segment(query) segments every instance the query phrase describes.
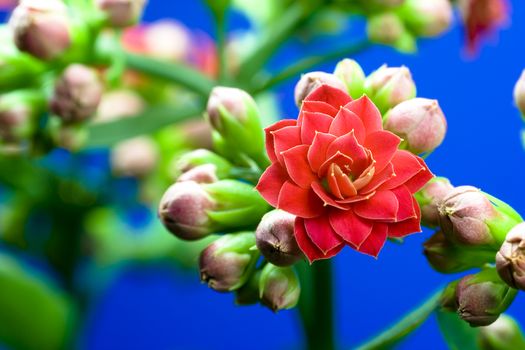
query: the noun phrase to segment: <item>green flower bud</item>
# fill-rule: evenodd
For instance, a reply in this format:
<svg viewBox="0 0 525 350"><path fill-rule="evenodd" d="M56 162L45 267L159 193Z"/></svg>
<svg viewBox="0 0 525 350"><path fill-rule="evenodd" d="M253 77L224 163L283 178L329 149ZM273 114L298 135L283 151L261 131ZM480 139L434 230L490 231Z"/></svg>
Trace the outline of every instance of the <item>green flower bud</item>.
<svg viewBox="0 0 525 350"><path fill-rule="evenodd" d="M252 249L255 244L255 235L251 232L243 232L241 233L224 235L211 244L201 253L199 261L201 281L207 283L209 287L217 291L226 292L238 289L246 283L253 272L259 256L257 249Z"/></svg>
<svg viewBox="0 0 525 350"><path fill-rule="evenodd" d="M335 88L345 91L347 91L347 88L344 82L338 77L333 74L325 73L326 72L315 71L304 74L296 85L294 93L296 105L300 108L304 99L312 92L322 85L328 85Z"/></svg>
<svg viewBox="0 0 525 350"><path fill-rule="evenodd" d="M157 166L159 156L157 146L154 141L147 137L137 137L132 139L126 140L119 143L111 150L111 166L114 173L119 176L128 176L141 178L150 174Z"/></svg>
<svg viewBox="0 0 525 350"><path fill-rule="evenodd" d="M362 96L365 92L365 88L364 86L366 77L364 72L360 65L354 60L350 59L344 59L338 63L335 69L334 74L336 77L343 81L346 86L348 92L352 98L357 99Z"/></svg>
<svg viewBox="0 0 525 350"><path fill-rule="evenodd" d="M188 172L195 168L200 168L200 166L213 166L215 175L219 179L224 179L229 177L233 166L228 160L206 149L199 149L184 154L175 161L172 173L174 174L174 178L177 179L183 174Z"/></svg>
<svg viewBox="0 0 525 350"><path fill-rule="evenodd" d="M439 216L438 207L442 201L454 187L447 178L441 177L435 177L428 182L415 196L419 204L421 211L421 216L422 224L428 227L435 228L439 226Z"/></svg>
<svg viewBox="0 0 525 350"><path fill-rule="evenodd" d="M395 13L389 12L377 14L368 18L367 27L367 34L369 39L374 42L391 46L402 52L414 52L416 49L416 41L412 34L407 30L403 22Z"/></svg>
<svg viewBox="0 0 525 350"><path fill-rule="evenodd" d="M280 310L293 308L297 305L300 295L301 290L299 280L293 268L289 267L278 267L269 263L262 270L259 282L259 295L262 303L273 311L276 312Z"/></svg>
<svg viewBox="0 0 525 350"><path fill-rule="evenodd" d="M499 249L504 240L508 231L522 220L508 205L482 192L478 189L471 186L460 186L452 190L444 199L438 209L440 216L440 225L445 235L454 242L468 246L475 246L486 245L494 248Z"/></svg>
<svg viewBox="0 0 525 350"><path fill-rule="evenodd" d="M48 123L47 129L54 144L58 147L74 152L78 151L83 148L87 141L89 136L87 128L81 124L65 124L57 118L51 118Z"/></svg>
<svg viewBox="0 0 525 350"><path fill-rule="evenodd" d="M137 23L142 14L147 1L145 0L95 0L97 7L106 14L108 26L119 28L130 26Z"/></svg>
<svg viewBox="0 0 525 350"><path fill-rule="evenodd" d="M522 116L525 120L525 70L524 70L521 75L514 88L514 100L516 105L521 113Z"/></svg>
<svg viewBox="0 0 525 350"><path fill-rule="evenodd" d="M458 312L459 316L473 327L486 326L491 324L497 320L500 315L508 308L516 296L517 290L511 288L501 281L496 273L495 269L486 269L475 275L469 275L462 278L459 282L456 289L456 300L458 307Z"/></svg>
<svg viewBox="0 0 525 350"><path fill-rule="evenodd" d="M389 67L385 64L368 76L365 83L365 87L368 95L383 113L396 106L402 102L414 98L416 95L416 87L409 69L403 66L401 67Z"/></svg>
<svg viewBox="0 0 525 350"><path fill-rule="evenodd" d="M289 266L301 259L303 255L297 244L294 234L294 230L295 216L284 211L280 210L274 210L264 215L256 231L256 240L257 246L262 255L271 263L278 266Z"/></svg>
<svg viewBox="0 0 525 350"><path fill-rule="evenodd" d="M453 17L453 10L452 5L449 0L427 0L423 1L417 0L406 0L403 6L397 11L405 22L408 28L414 32L417 36L428 37L435 37L445 32L450 27Z"/></svg>
<svg viewBox="0 0 525 350"><path fill-rule="evenodd" d="M510 230L505 240L496 256L496 267L500 277L504 281L510 286L517 289L525 290L525 223L520 223Z"/></svg>
<svg viewBox="0 0 525 350"><path fill-rule="evenodd" d="M252 97L242 90L234 88L221 87L217 87L212 90L207 107L207 117L209 122L213 129L213 136L215 148L222 154L237 161L241 161L244 156L250 158L261 164L266 164L266 160L263 131L258 109L256 104Z"/></svg>
<svg viewBox="0 0 525 350"><path fill-rule="evenodd" d="M456 273L477 267L481 267L487 263L493 262L494 258L494 254L493 250L474 249L470 247L465 247L457 245L452 242L439 230L429 239L424 244L424 254L432 267L437 271L444 273Z"/></svg>
<svg viewBox="0 0 525 350"><path fill-rule="evenodd" d="M44 96L39 91L27 90L20 90L5 94L0 96L0 142L9 143L17 143L30 137L36 129L37 123L36 117L43 111L45 104Z"/></svg>
<svg viewBox="0 0 525 350"><path fill-rule="evenodd" d="M482 350L498 350L521 349L525 348L525 338L519 325L512 317L502 314L494 323L488 326L480 328L478 339L480 348Z"/></svg>

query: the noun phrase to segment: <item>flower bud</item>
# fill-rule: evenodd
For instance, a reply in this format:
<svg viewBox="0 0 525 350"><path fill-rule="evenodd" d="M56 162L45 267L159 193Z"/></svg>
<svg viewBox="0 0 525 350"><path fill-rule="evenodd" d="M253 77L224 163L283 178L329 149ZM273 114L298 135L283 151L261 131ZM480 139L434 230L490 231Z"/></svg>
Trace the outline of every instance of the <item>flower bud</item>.
<svg viewBox="0 0 525 350"><path fill-rule="evenodd" d="M512 228L507 235L505 240L496 256L496 267L501 279L507 283L510 286L516 289L525 290L525 223L521 223Z"/></svg>
<svg viewBox="0 0 525 350"><path fill-rule="evenodd" d="M123 118L136 116L144 110L145 104L144 100L136 93L130 90L116 90L104 94L98 106L96 115L93 122L103 123L117 120Z"/></svg>
<svg viewBox="0 0 525 350"><path fill-rule="evenodd" d="M83 148L87 141L89 136L89 132L85 126L81 124L65 124L57 118L51 118L48 123L47 129L55 146L74 152L78 151Z"/></svg>
<svg viewBox="0 0 525 350"><path fill-rule="evenodd" d="M525 71L524 69L520 78L517 82L514 89L514 98L516 105L521 113L523 118L525 119Z"/></svg>
<svg viewBox="0 0 525 350"><path fill-rule="evenodd" d="M170 20L163 20L150 24L147 28L144 34L144 39L145 49L147 54L160 59L175 61L185 61L188 57L191 51L191 39L187 29L178 22Z"/></svg>
<svg viewBox="0 0 525 350"><path fill-rule="evenodd" d="M438 208L443 200L454 187L447 178L441 177L435 177L428 182L415 196L419 204L421 211L421 216L422 224L428 227L434 228L439 226L439 213Z"/></svg>
<svg viewBox="0 0 525 350"><path fill-rule="evenodd" d="M417 36L428 37L435 37L445 32L450 27L453 17L453 11L452 6L449 0L427 0L423 1L417 0L406 0L399 12L407 25Z"/></svg>
<svg viewBox="0 0 525 350"><path fill-rule="evenodd" d="M519 222L513 214L509 213L503 202L499 205L495 205L496 198L489 198L488 195L471 186L461 186L453 189L444 199L438 209L439 215L440 225L445 235L454 242L468 246L489 245L498 249L504 240L507 232L515 225Z"/></svg>
<svg viewBox="0 0 525 350"><path fill-rule="evenodd" d="M129 26L135 24L141 16L147 0L96 0L96 4L100 10L102 10L107 16L108 24L113 27L120 28Z"/></svg>
<svg viewBox="0 0 525 350"><path fill-rule="evenodd" d="M456 300L458 307L458 313L461 318L473 327L486 326L491 324L497 320L501 313L505 312L515 298L517 291L509 287L499 279L492 270L485 270L475 275L469 275L462 278L459 282L456 289Z"/></svg>
<svg viewBox="0 0 525 350"><path fill-rule="evenodd" d="M71 45L70 23L69 22L67 8L61 0L22 0L15 9L10 19L9 24L13 32L13 37L16 45L20 51L23 51L43 60L51 60L56 58L63 54Z"/></svg>
<svg viewBox="0 0 525 350"><path fill-rule="evenodd" d="M0 96L0 143L17 143L30 137L36 128L37 121L36 120L37 114L43 111L44 101L42 94L36 91L28 90L20 90L9 93Z"/></svg>
<svg viewBox="0 0 525 350"><path fill-rule="evenodd" d="M189 170L181 175L177 180L178 182L189 181L193 181L199 183L212 183L218 181L219 179L217 175L217 169L215 165L211 164L203 164Z"/></svg>
<svg viewBox="0 0 525 350"><path fill-rule="evenodd" d="M256 240L257 246L262 255L271 263L278 266L288 266L293 264L302 258L302 254L295 239L294 232L294 228L295 216L284 211L280 210L273 210L265 215L258 226L256 232Z"/></svg>
<svg viewBox="0 0 525 350"><path fill-rule="evenodd" d="M368 96L370 97L383 113L394 107L404 101L414 98L416 95L416 87L408 68L404 67L388 67L384 65L367 77L365 84Z"/></svg>
<svg viewBox="0 0 525 350"><path fill-rule="evenodd" d="M198 149L184 154L175 161L172 172L174 179L179 179L183 174L203 165L213 165L215 174L218 179L224 179L229 177L233 166L229 161L207 149Z"/></svg>
<svg viewBox="0 0 525 350"><path fill-rule="evenodd" d="M389 111L385 117L385 128L404 139L403 146L412 153L418 154L426 152L431 152L443 142L447 128L447 123L443 112L439 106L437 100L432 100L424 98L415 98L402 102Z"/></svg>
<svg viewBox="0 0 525 350"><path fill-rule="evenodd" d="M488 326L480 328L478 339L481 350L498 350L521 349L525 348L525 338L518 323L511 317L503 313L495 322Z"/></svg>
<svg viewBox="0 0 525 350"><path fill-rule="evenodd" d="M252 97L244 91L237 88L217 87L212 90L207 107L207 117L210 124L214 130L213 134L215 149L233 159L237 159L242 155L247 156L258 162L265 158L264 145L264 139L261 122L258 109L256 104Z"/></svg>
<svg viewBox="0 0 525 350"><path fill-rule="evenodd" d="M50 106L51 111L61 118L66 123L72 123L81 122L85 120L95 113L102 97L103 87L96 73L93 69L87 67L79 64L73 64L66 68L61 77L57 80Z"/></svg>
<svg viewBox="0 0 525 350"><path fill-rule="evenodd" d="M259 302L259 283L261 272L257 271L253 273L246 283L240 288L235 291L235 301L236 305L251 305L255 304Z"/></svg>
<svg viewBox="0 0 525 350"><path fill-rule="evenodd" d="M367 34L369 39L374 42L391 46L402 52L414 52L416 49L416 42L414 37L406 28L402 20L393 12L384 12L372 16L368 18L367 27Z"/></svg>
<svg viewBox="0 0 525 350"><path fill-rule="evenodd" d="M120 176L144 177L152 172L156 167L158 160L158 152L156 144L149 137L138 137L118 143L111 151L111 164L113 172Z"/></svg>
<svg viewBox="0 0 525 350"><path fill-rule="evenodd" d="M424 254L432 267L437 271L443 273L456 273L477 267L481 267L487 263L492 262L494 258L494 252L459 246L450 241L441 231L437 231L433 236L424 243Z"/></svg>
<svg viewBox="0 0 525 350"><path fill-rule="evenodd" d="M259 256L257 249L252 249L255 244L255 235L251 232L244 232L240 233L224 235L211 244L201 253L199 262L201 281L207 283L209 287L217 291L223 292L232 291L238 289L245 284L253 272Z"/></svg>
<svg viewBox="0 0 525 350"><path fill-rule="evenodd" d="M261 302L270 309L275 312L285 309L291 309L297 305L301 292L299 280L293 268L289 267L278 267L269 263L262 270L259 282L259 290Z"/></svg>
<svg viewBox="0 0 525 350"><path fill-rule="evenodd" d="M365 91L364 86L366 77L364 72L360 65L354 60L350 59L344 59L338 63L333 74L342 81L343 81L346 86L346 91L350 94L353 99L357 99L363 95Z"/></svg>
<svg viewBox="0 0 525 350"><path fill-rule="evenodd" d="M347 87L343 81L338 77L333 74L325 73L326 72L315 71L303 75L295 87L295 99L296 105L300 108L304 99L312 92L322 85L328 85L335 88L342 90L346 92L347 91Z"/></svg>

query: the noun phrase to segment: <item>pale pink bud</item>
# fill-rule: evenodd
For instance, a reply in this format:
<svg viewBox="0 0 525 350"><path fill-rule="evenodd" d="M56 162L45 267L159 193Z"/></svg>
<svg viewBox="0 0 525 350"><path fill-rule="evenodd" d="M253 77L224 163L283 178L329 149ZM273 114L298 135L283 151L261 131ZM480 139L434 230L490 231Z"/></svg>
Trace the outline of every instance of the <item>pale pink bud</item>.
<svg viewBox="0 0 525 350"><path fill-rule="evenodd" d="M439 226L439 213L438 208L444 199L454 187L447 178L438 177L431 180L417 193L416 197L420 205L422 222L427 226L431 227L435 227Z"/></svg>
<svg viewBox="0 0 525 350"><path fill-rule="evenodd" d="M385 128L404 139L404 143L409 151L417 154L427 152L431 152L443 142L447 128L447 123L444 115L437 101L424 98L414 98L401 103L388 112L386 119Z"/></svg>
<svg viewBox="0 0 525 350"><path fill-rule="evenodd" d="M384 65L367 77L365 84L366 91L369 96L376 104L382 112L386 112L389 109L394 107L404 101L414 98L416 95L416 87L409 69L403 66L401 67L389 67Z"/></svg>
<svg viewBox="0 0 525 350"><path fill-rule="evenodd" d="M97 6L107 15L109 24L114 27L126 27L135 24L139 19L146 4L146 0L96 0Z"/></svg>
<svg viewBox="0 0 525 350"><path fill-rule="evenodd" d="M158 160L158 152L156 144L149 137L139 137L121 142L114 147L111 152L111 165L114 173L120 176L124 176L143 177L151 173L156 167Z"/></svg>
<svg viewBox="0 0 525 350"><path fill-rule="evenodd" d="M213 164L203 164L190 169L182 174L177 180L179 182L189 181L193 181L199 183L211 183L215 182L219 180L217 174L217 167Z"/></svg>
<svg viewBox="0 0 525 350"><path fill-rule="evenodd" d="M84 121L96 112L102 96L103 87L96 72L92 69L83 65L77 64L68 66L56 83L53 97L50 103L50 109L66 123L72 123Z"/></svg>
<svg viewBox="0 0 525 350"><path fill-rule="evenodd" d="M506 239L496 256L496 266L501 279L507 283L510 286L517 289L525 290L525 223L521 223L516 226L507 234Z"/></svg>
<svg viewBox="0 0 525 350"><path fill-rule="evenodd" d="M248 119L247 112L246 100L252 100L251 96L241 89L225 87L215 87L212 91L209 98L207 106L207 112L209 120L214 129L220 132L223 128L223 124L222 119L225 113L241 123L243 123Z"/></svg>
<svg viewBox="0 0 525 350"><path fill-rule="evenodd" d="M71 46L70 27L67 8L61 0L22 0L15 9L10 19L9 25L12 29L15 43L19 50L26 52L38 58L45 60L50 60L56 58L65 52Z"/></svg>
<svg viewBox="0 0 525 350"><path fill-rule="evenodd" d="M177 61L184 61L188 57L190 50L191 40L187 29L178 22L170 20L163 20L150 25L145 29L144 41L146 52L150 55L161 59Z"/></svg>
<svg viewBox="0 0 525 350"><path fill-rule="evenodd" d="M410 28L419 36L432 37L439 35L446 31L450 27L453 17L453 10L452 5L449 0L427 0L423 1L419 0L407 0L402 13Z"/></svg>
<svg viewBox="0 0 525 350"><path fill-rule="evenodd" d="M136 116L144 110L145 103L141 96L130 90L116 90L104 94L98 107L96 115L93 121L96 122L108 122L117 120L123 118Z"/></svg>
<svg viewBox="0 0 525 350"><path fill-rule="evenodd" d="M297 106L300 107L304 99L312 92L322 85L328 85L346 92L348 91L344 82L333 74L325 73L326 72L315 71L303 75L295 87L295 101Z"/></svg>
<svg viewBox="0 0 525 350"><path fill-rule="evenodd" d="M0 110L0 141L8 143L16 143L26 136L28 136L29 131L33 129L32 124L33 124L32 119L33 111L29 106L19 105L12 108Z"/></svg>
<svg viewBox="0 0 525 350"><path fill-rule="evenodd" d="M517 82L514 89L514 99L517 106L521 113L524 117L525 119L525 71L524 69L520 78Z"/></svg>

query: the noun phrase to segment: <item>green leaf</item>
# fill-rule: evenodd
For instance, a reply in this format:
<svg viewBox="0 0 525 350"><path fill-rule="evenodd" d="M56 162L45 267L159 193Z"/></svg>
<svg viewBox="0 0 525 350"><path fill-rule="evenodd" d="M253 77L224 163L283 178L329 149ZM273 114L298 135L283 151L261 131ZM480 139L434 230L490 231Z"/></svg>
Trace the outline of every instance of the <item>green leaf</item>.
<svg viewBox="0 0 525 350"><path fill-rule="evenodd" d="M441 332L448 346L452 350L477 350L479 349L477 341L479 335L480 329L471 327L465 322L454 312L438 310L436 313Z"/></svg>

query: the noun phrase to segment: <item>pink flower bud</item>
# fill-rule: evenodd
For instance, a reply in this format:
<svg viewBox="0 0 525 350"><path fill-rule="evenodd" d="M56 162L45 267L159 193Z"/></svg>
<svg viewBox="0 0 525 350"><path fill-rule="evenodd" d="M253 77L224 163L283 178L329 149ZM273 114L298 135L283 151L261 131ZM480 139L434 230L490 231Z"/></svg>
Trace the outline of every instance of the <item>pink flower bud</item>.
<svg viewBox="0 0 525 350"><path fill-rule="evenodd" d="M223 115L227 113L241 123L244 123L247 119L247 107L244 100L249 99L251 101L252 97L242 90L236 88L222 87L217 87L213 89L207 104L207 112L210 123L213 127L215 129L219 131L223 130Z"/></svg>
<svg viewBox="0 0 525 350"><path fill-rule="evenodd" d="M284 211L280 210L275 210L266 214L262 219L256 230L256 240L257 246L262 255L271 263L278 266L288 266L293 264L303 257L295 239L294 232L294 228L295 216Z"/></svg>
<svg viewBox="0 0 525 350"><path fill-rule="evenodd" d="M454 187L447 178L438 177L431 180L415 195L420 205L422 222L426 227L435 227L439 226L439 213L438 208L443 200Z"/></svg>
<svg viewBox="0 0 525 350"><path fill-rule="evenodd" d="M513 318L503 313L495 322L488 326L480 328L479 336L478 337L480 350L501 350L518 349L525 344L525 338L519 325Z"/></svg>
<svg viewBox="0 0 525 350"><path fill-rule="evenodd" d="M389 67L384 65L367 77L365 85L368 96L373 100L383 113L404 101L414 98L416 95L416 87L409 69L403 66L401 67Z"/></svg>
<svg viewBox="0 0 525 350"><path fill-rule="evenodd" d="M111 152L111 165L114 173L120 176L124 176L143 177L151 173L155 168L158 161L158 152L156 144L149 137L139 137L121 142L114 147Z"/></svg>
<svg viewBox="0 0 525 350"><path fill-rule="evenodd" d="M217 167L212 164L204 164L195 167L183 173L177 180L179 182L189 181L193 181L199 183L212 183L218 181L219 179L217 175Z"/></svg>
<svg viewBox="0 0 525 350"><path fill-rule="evenodd" d="M103 123L117 120L122 118L133 117L140 113L144 110L145 103L141 96L130 90L116 90L104 94L98 107L96 115L93 121Z"/></svg>
<svg viewBox="0 0 525 350"><path fill-rule="evenodd" d="M166 192L162 198L159 205L159 217L166 228L177 237L187 240L197 240L203 238L211 233L211 223L207 211L215 208L216 204L209 194L196 182L187 181L173 184Z"/></svg>
<svg viewBox="0 0 525 350"><path fill-rule="evenodd" d="M449 192L442 202L438 209L440 216L440 225L445 234L455 242L466 245L472 246L490 244L494 243L494 239L486 220L497 218L499 214L488 198L477 188L470 186L461 186L455 188Z"/></svg>
<svg viewBox="0 0 525 350"><path fill-rule="evenodd" d="M114 27L126 27L135 24L141 16L147 0L96 0L97 5L107 16L109 24Z"/></svg>
<svg viewBox="0 0 525 350"><path fill-rule="evenodd" d="M427 0L423 1L419 0L406 0L405 4L402 9L402 15L410 29L412 29L418 36L431 37L437 36L443 33L450 27L453 17L453 10L452 5L449 0Z"/></svg>
<svg viewBox="0 0 525 350"><path fill-rule="evenodd" d="M328 85L346 92L347 91L345 83L340 79L334 75L325 72L315 71L303 75L295 87L295 101L297 106L300 107L303 101L311 92L315 90L322 85Z"/></svg>
<svg viewBox="0 0 525 350"><path fill-rule="evenodd" d="M259 289L261 302L275 312L285 309L290 309L297 305L300 295L301 290L298 278L294 271L291 267L278 267L268 263L262 270L259 282Z"/></svg>
<svg viewBox="0 0 525 350"><path fill-rule="evenodd" d="M56 58L64 53L71 45L70 29L67 8L61 0L22 0L15 9L9 22L9 25L12 29L15 43L19 50L23 51L43 60L50 60Z"/></svg>
<svg viewBox="0 0 525 350"><path fill-rule="evenodd" d="M145 29L144 38L145 49L148 55L162 59L173 61L183 61L187 59L191 50L191 39L187 29L178 22L169 20L163 20L151 24Z"/></svg>
<svg viewBox="0 0 525 350"><path fill-rule="evenodd" d="M53 97L50 103L50 109L66 123L72 123L81 122L85 120L95 113L97 109L102 96L103 88L96 72L91 68L78 64L68 66L56 83Z"/></svg>
<svg viewBox="0 0 525 350"><path fill-rule="evenodd" d="M517 82L514 89L514 98L515 102L523 117L524 119L525 117L525 71L524 69L520 78Z"/></svg>
<svg viewBox="0 0 525 350"><path fill-rule="evenodd" d="M334 71L334 75L343 81L347 88L347 92L351 95L352 98L357 99L361 97L364 93L365 74L362 68L355 60L349 59L344 59L338 63Z"/></svg>
<svg viewBox="0 0 525 350"><path fill-rule="evenodd" d="M371 17L368 19L367 32L369 39L374 42L389 45L393 45L402 38L406 31L403 21L394 13L390 12L385 12Z"/></svg>
<svg viewBox="0 0 525 350"><path fill-rule="evenodd" d="M424 98L415 98L400 103L387 113L386 118L385 128L404 139L405 145L408 150L416 154L433 151L436 148L443 142L447 128L447 123L444 115L436 100L432 100Z"/></svg>
<svg viewBox="0 0 525 350"><path fill-rule="evenodd" d="M497 270L502 280L506 282L510 286L517 289L525 290L525 223L521 223L516 226L508 233L505 241L496 256L496 264Z"/></svg>
<svg viewBox="0 0 525 350"><path fill-rule="evenodd" d="M15 143L21 140L26 133L27 135L27 130L31 128L32 111L26 106L16 106L16 107L4 110L0 109L0 142L11 143Z"/></svg>

